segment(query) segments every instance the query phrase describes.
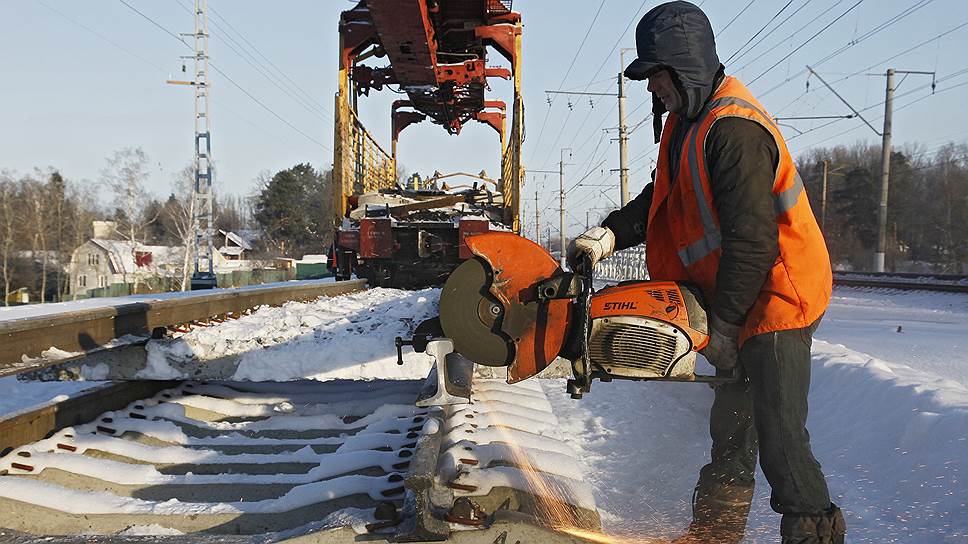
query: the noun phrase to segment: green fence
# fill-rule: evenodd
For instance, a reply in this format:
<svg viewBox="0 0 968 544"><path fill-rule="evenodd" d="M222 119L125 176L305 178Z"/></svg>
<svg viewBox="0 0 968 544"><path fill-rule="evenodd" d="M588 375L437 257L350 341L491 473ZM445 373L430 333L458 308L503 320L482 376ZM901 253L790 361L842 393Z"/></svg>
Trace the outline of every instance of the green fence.
<svg viewBox="0 0 968 544"><path fill-rule="evenodd" d="M328 267L326 263L302 263L296 262L296 273L297 279L319 279L333 276L332 271Z"/></svg>

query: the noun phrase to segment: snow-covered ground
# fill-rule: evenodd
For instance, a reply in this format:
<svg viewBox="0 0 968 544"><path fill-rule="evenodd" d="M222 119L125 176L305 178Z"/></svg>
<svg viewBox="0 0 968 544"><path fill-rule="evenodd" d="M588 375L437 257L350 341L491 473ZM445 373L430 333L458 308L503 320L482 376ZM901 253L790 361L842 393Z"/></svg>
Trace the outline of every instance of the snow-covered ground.
<svg viewBox="0 0 968 544"><path fill-rule="evenodd" d="M916 293L838 287L814 345L814 368L809 425L816 453L827 474L833 498L846 511L851 543L947 543L968 541L968 397L968 340L968 294ZM699 467L709 458L707 423L712 391L704 385L619 382L598 384L579 402L564 395L564 380L543 381L565 436L584 463L607 529L618 534L656 537L677 534L688 523L692 490ZM206 329L183 341L198 353L240 354L254 380L270 376L363 377L370 373L400 373L393 360L392 336L405 333L435 310L436 291L413 293L388 290L374 290L304 305L260 310L247 321L225 323L233 332ZM779 518L768 507L769 488L760 474L747 542L775 542ZM0 379L0 399L24 385ZM424 373L426 361L413 360L413 367ZM39 387L32 393L49 398L54 395Z"/></svg>
<svg viewBox="0 0 968 544"><path fill-rule="evenodd" d="M808 424L815 452L827 476L833 500L845 509L851 543L968 543L968 356L964 352L968 330L968 295L901 292L835 288L835 297L813 346L814 367ZM578 402L564 394L564 380L549 380L543 383L561 423L586 464L607 531L626 536L673 536L683 531L691 516L691 496L699 468L709 460L708 413L713 393L708 387L696 384L614 382L594 385L591 392ZM779 516L769 509L769 487L760 471L757 477L757 491L746 542L777 542Z"/></svg>
<svg viewBox="0 0 968 544"><path fill-rule="evenodd" d="M968 387L968 294L836 287L830 307L815 337L853 349L893 363L901 363L919 370L957 381Z"/></svg>
<svg viewBox="0 0 968 544"><path fill-rule="evenodd" d="M396 365L395 336L410 337L418 324L435 315L439 291L432 289L411 292L378 288L337 297L323 297L311 302L289 302L279 307L268 307L236 320L230 320L214 327L200 327L170 340L152 341L148 344L148 365L143 377L167 379L191 377L191 371L205 360L230 359L237 367L230 380L283 381L306 378L318 380L341 379L423 379L429 371L432 361L431 356L406 350L403 365ZM188 373L175 370L171 364L188 361Z"/></svg>

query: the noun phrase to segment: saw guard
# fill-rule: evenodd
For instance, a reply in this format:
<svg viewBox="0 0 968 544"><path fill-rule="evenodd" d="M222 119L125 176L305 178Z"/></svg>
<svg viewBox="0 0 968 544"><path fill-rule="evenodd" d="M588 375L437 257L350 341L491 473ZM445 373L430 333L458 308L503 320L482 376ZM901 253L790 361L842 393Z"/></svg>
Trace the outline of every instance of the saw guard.
<svg viewBox="0 0 968 544"><path fill-rule="evenodd" d="M507 232L491 232L467 237L465 242L472 253L482 259L490 266L493 276L489 290L503 305L504 310L500 330L511 338L515 346L514 355L508 369L508 383L515 383L536 375L554 361L564 344L571 311L569 300L554 300L538 303L537 283L562 272L554 258L539 245L521 236Z"/></svg>

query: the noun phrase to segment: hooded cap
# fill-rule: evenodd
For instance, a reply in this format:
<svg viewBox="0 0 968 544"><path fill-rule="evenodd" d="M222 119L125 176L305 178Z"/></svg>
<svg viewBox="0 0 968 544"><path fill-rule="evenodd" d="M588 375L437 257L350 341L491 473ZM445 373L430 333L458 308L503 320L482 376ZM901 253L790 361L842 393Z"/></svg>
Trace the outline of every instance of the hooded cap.
<svg viewBox="0 0 968 544"><path fill-rule="evenodd" d="M693 4L683 1L674 1L657 6L642 17L636 28L637 57L625 70L625 76L634 80L645 79L657 70L664 68L670 69L683 102L682 110L675 113L691 119L699 115L704 104L712 93L722 67L716 51L714 35L708 19L702 10ZM666 111L660 100L653 96L653 111L658 119Z"/></svg>

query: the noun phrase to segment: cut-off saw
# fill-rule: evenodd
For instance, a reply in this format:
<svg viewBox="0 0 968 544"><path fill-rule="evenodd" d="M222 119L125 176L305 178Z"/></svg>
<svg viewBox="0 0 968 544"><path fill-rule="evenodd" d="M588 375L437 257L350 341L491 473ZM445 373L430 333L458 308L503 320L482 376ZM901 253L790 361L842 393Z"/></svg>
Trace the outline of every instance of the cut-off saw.
<svg viewBox="0 0 968 544"><path fill-rule="evenodd" d="M560 358L570 362L573 377L568 381L568 392L577 399L590 390L592 380L610 381L616 379L726 383L734 378L696 374L696 354L708 344L707 319L699 290L681 282L639 280L622 282L596 291L592 284L592 270L587 261L576 266L577 271L564 271L550 254L539 245L513 233L493 232L466 237L465 242L473 255L450 274L440 294L440 317L419 326L413 342L418 350L437 339L451 342L454 352L475 363L493 367L507 367L509 384L533 377ZM437 372L439 388L444 389L446 369ZM412 344L398 339L397 346Z"/></svg>

